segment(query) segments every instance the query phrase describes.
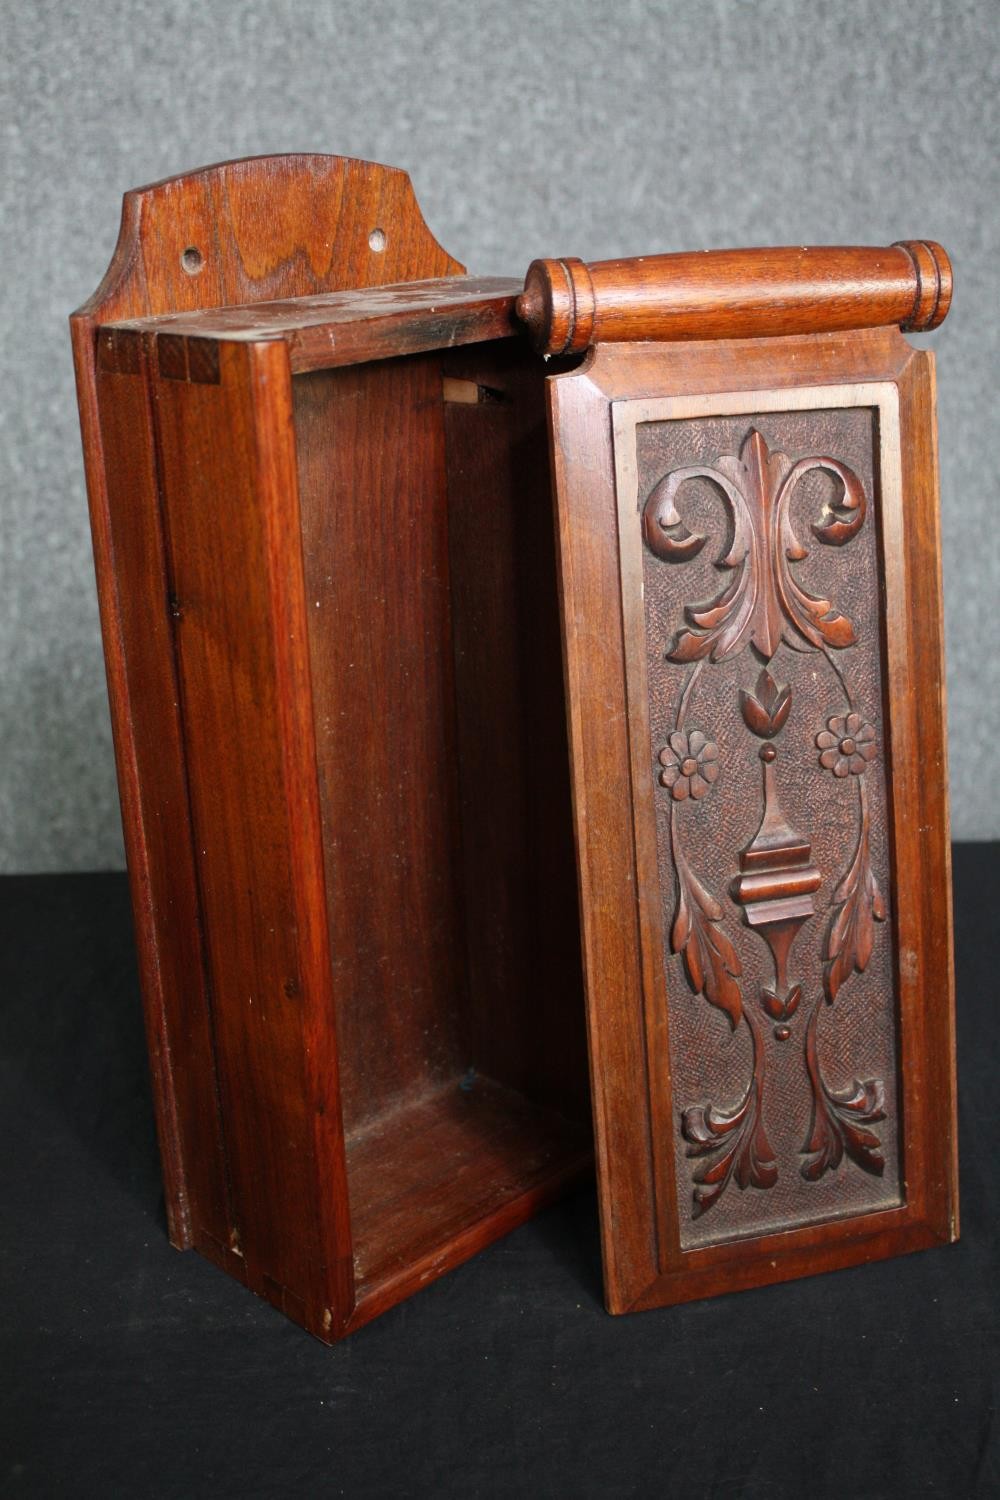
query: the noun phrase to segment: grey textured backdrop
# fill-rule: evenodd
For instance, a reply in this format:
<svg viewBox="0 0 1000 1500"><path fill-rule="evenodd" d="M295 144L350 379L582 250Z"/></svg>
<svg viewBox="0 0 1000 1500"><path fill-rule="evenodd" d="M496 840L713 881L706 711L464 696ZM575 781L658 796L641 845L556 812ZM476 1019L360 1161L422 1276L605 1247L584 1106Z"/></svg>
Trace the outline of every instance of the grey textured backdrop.
<svg viewBox="0 0 1000 1500"><path fill-rule="evenodd" d="M996 0L843 0L825 7L807 0L636 0L487 4L474 0L229 3L6 0L2 78L4 235L0 567L0 868L14 871L116 867L122 855L65 315L97 286L115 243L121 194L126 188L226 157L283 150L320 150L372 158L409 169L427 220L444 245L477 272L519 274L535 254L615 255L732 244L875 242L918 236L939 238L955 258L955 310L933 341L938 347L954 833L971 838L1000 835L1000 813L990 774L1000 734L995 644L997 423L1000 10Z"/></svg>

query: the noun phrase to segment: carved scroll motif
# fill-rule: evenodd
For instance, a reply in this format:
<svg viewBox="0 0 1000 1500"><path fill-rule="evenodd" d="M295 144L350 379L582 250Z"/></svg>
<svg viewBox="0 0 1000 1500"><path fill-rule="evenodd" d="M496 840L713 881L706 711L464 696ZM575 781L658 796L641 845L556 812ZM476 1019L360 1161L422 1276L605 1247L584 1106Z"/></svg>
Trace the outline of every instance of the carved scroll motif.
<svg viewBox="0 0 1000 1500"><path fill-rule="evenodd" d="M689 465L671 471L651 492L643 512L643 533L650 550L663 561L683 562L697 555L707 539L686 529L674 505L678 491L686 481L700 477L712 483L728 501L733 527L733 541L717 565L733 572L733 579L708 606L685 609L690 628L680 632L668 656L681 663L707 657L719 662L751 644L770 662L782 640L797 650L850 646L856 640L853 624L826 599L813 596L798 583L788 564L805 559L809 554L796 535L790 517L791 495L803 475L817 469L826 471L842 485L842 494L823 522L811 528L821 543L841 546L858 533L866 516L864 488L854 472L831 457L811 457L794 462L783 453L770 453L761 434L752 428L736 457L720 457L714 466Z"/></svg>
<svg viewBox="0 0 1000 1500"><path fill-rule="evenodd" d="M839 1167L845 1155L867 1172L880 1173L885 1165L878 1138L868 1127L885 1118L885 1084L875 1078L835 1091L823 1079L818 1026L824 998L831 1005L852 974L863 972L874 948L874 924L886 915L870 859L870 824L864 774L876 756L875 732L856 709L846 678L829 655L856 643L854 624L828 599L808 592L790 566L808 556L792 525L789 502L801 477L820 469L836 481L837 496L811 531L826 545L842 546L856 536L866 520L864 485L852 469L830 456L792 458L769 450L759 431L750 429L737 456L673 468L652 488L642 512L645 543L660 562L684 564L701 552L707 537L687 530L676 508L677 494L689 479L706 479L726 501L732 528L730 544L716 565L733 575L712 603L684 608L686 623L665 653L669 661L692 664L681 694L673 731L659 753L659 784L669 792L670 837L678 889L670 945L682 958L690 989L726 1015L734 1032L742 1023L750 1030L752 1074L735 1106L704 1102L683 1109L680 1126L690 1157L706 1159L694 1172L692 1215L697 1218L716 1203L730 1182L767 1189L777 1182L778 1166L765 1129L768 1081L767 1045L760 1014L748 1005L739 953L725 929L725 909L692 867L680 826L681 816L691 817L723 771L716 743L702 730L686 730L683 723L702 667L736 656L749 645L764 664L753 685L738 689L743 723L757 740L762 772L762 812L757 834L739 854L730 897L770 950L774 977L755 998L780 1044L789 1041L804 987L794 976L793 949L800 932L815 916L814 896L824 878L812 860L811 842L790 825L780 805L777 767L780 739L793 710L793 689L776 681L768 666L782 642L799 652L823 652L848 700L846 713L831 716L814 737L822 770L857 783L861 822L853 856L834 893L831 916L822 944L824 982L810 1012L801 1054L813 1101L811 1129L802 1150L801 1176L810 1182Z"/></svg>

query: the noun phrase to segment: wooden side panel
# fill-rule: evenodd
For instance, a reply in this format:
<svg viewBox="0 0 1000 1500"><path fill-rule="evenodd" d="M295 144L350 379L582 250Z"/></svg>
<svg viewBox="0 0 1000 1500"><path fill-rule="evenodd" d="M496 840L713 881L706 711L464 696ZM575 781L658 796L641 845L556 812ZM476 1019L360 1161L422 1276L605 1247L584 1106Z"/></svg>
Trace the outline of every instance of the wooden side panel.
<svg viewBox="0 0 1000 1500"><path fill-rule="evenodd" d="M650 1072L644 1022L643 978L635 898L635 853L630 815L631 791L624 684L624 656L610 414L601 389L584 373L557 379L549 384L553 473L556 495L567 702L591 1084L606 1295L610 1311L625 1311L636 1289L647 1286L658 1264L659 1216L665 1208L654 1192L649 1100L656 1086ZM653 1049L653 1064L663 1056L662 1045Z"/></svg>
<svg viewBox="0 0 1000 1500"><path fill-rule="evenodd" d="M951 1240L959 1234L958 1105L951 857L942 574L934 354L914 353L898 379L901 428L903 433L901 482L906 511L885 539L886 556L905 556L906 575L886 600L887 640L907 643L895 671L895 709L900 717L906 704L909 731L893 754L893 783L905 774L904 799L894 824L894 859L898 890L905 888L911 898L913 942L901 942L899 964L901 988L913 987L922 999L911 1007L912 1025L922 1028L918 1050L924 1065L913 1081L927 1102L922 1119L928 1217Z"/></svg>
<svg viewBox="0 0 1000 1500"><path fill-rule="evenodd" d="M461 894L458 879L458 816L443 417L438 356L397 360L295 378L294 393L303 511L303 537L330 929L341 1052L346 1129L350 1132L406 1098L472 1066L460 1027L465 991Z"/></svg>
<svg viewBox="0 0 1000 1500"><path fill-rule="evenodd" d="M281 344L222 349L218 382L174 378L169 348L155 352L152 385L160 453L180 702L189 770L196 862L232 1188L234 1249L244 1260L248 1284L315 1332L328 1335L344 1324L352 1306L350 1250L322 865L287 353Z"/></svg>
<svg viewBox="0 0 1000 1500"><path fill-rule="evenodd" d="M187 781L178 711L166 570L144 354L137 335L108 335L101 342L96 380L96 417L107 462L107 496L92 495L100 594L110 677L120 712L115 718L117 762L149 1044L171 1240L182 1249L194 1241L223 1264L231 1259L224 1147L220 1121L190 830ZM121 738L122 717L131 725L129 737Z"/></svg>
<svg viewBox="0 0 1000 1500"><path fill-rule="evenodd" d="M882 332L675 351L601 349L582 373L551 383L575 791L608 1297L612 1311L686 1299L945 1241L955 1236L954 1057L946 814L940 765L943 752L942 673L930 367L897 336ZM927 581L919 623L911 619L916 578Z"/></svg>
<svg viewBox="0 0 1000 1500"><path fill-rule="evenodd" d="M443 361L464 889L469 977L468 1036L477 1067L575 1119L589 1116L579 937L550 473L545 415L545 368L518 342L450 352Z"/></svg>
<svg viewBox="0 0 1000 1500"><path fill-rule="evenodd" d="M230 1250L223 1161L217 1126L211 1123L207 1014L202 1003L197 913L183 807L187 777L172 681L173 666L154 621L140 624L141 602L164 598L163 575L147 501L152 483L147 429L130 385L141 369L140 342L130 335L104 334L102 376L97 369L98 326L118 320L315 294L462 273L463 267L440 246L426 227L406 172L377 164L315 153L229 161L133 191L125 195L118 244L102 285L70 321L114 740L171 1239L181 1248L191 1245L193 1220L202 1225L201 1248L239 1275L243 1266ZM146 715L141 724L133 708L141 703Z"/></svg>

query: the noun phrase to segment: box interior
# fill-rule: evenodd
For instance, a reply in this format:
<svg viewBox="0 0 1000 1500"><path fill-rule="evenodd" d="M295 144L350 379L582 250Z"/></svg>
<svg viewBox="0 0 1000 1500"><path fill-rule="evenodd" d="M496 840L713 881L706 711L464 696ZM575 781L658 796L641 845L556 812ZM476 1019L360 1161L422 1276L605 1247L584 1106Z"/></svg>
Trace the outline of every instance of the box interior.
<svg viewBox="0 0 1000 1500"><path fill-rule="evenodd" d="M583 1001L543 367L519 342L504 341L297 375L293 384L314 705L341 1086L358 1297L374 1292L476 1226L543 1194L586 1166L591 1152Z"/></svg>

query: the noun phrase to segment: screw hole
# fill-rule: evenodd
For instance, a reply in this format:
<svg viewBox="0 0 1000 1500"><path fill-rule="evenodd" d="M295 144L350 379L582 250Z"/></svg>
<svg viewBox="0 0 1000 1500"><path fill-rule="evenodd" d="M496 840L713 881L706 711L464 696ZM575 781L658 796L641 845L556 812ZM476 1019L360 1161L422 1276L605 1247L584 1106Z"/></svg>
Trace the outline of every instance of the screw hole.
<svg viewBox="0 0 1000 1500"><path fill-rule="evenodd" d="M370 249L375 253L381 253L385 251L387 244L387 237L384 231L380 228L376 227L370 233L368 239Z"/></svg>
<svg viewBox="0 0 1000 1500"><path fill-rule="evenodd" d="M191 275L198 274L202 269L204 264L202 254L198 248L191 246L184 250L181 257L181 263L184 271Z"/></svg>

